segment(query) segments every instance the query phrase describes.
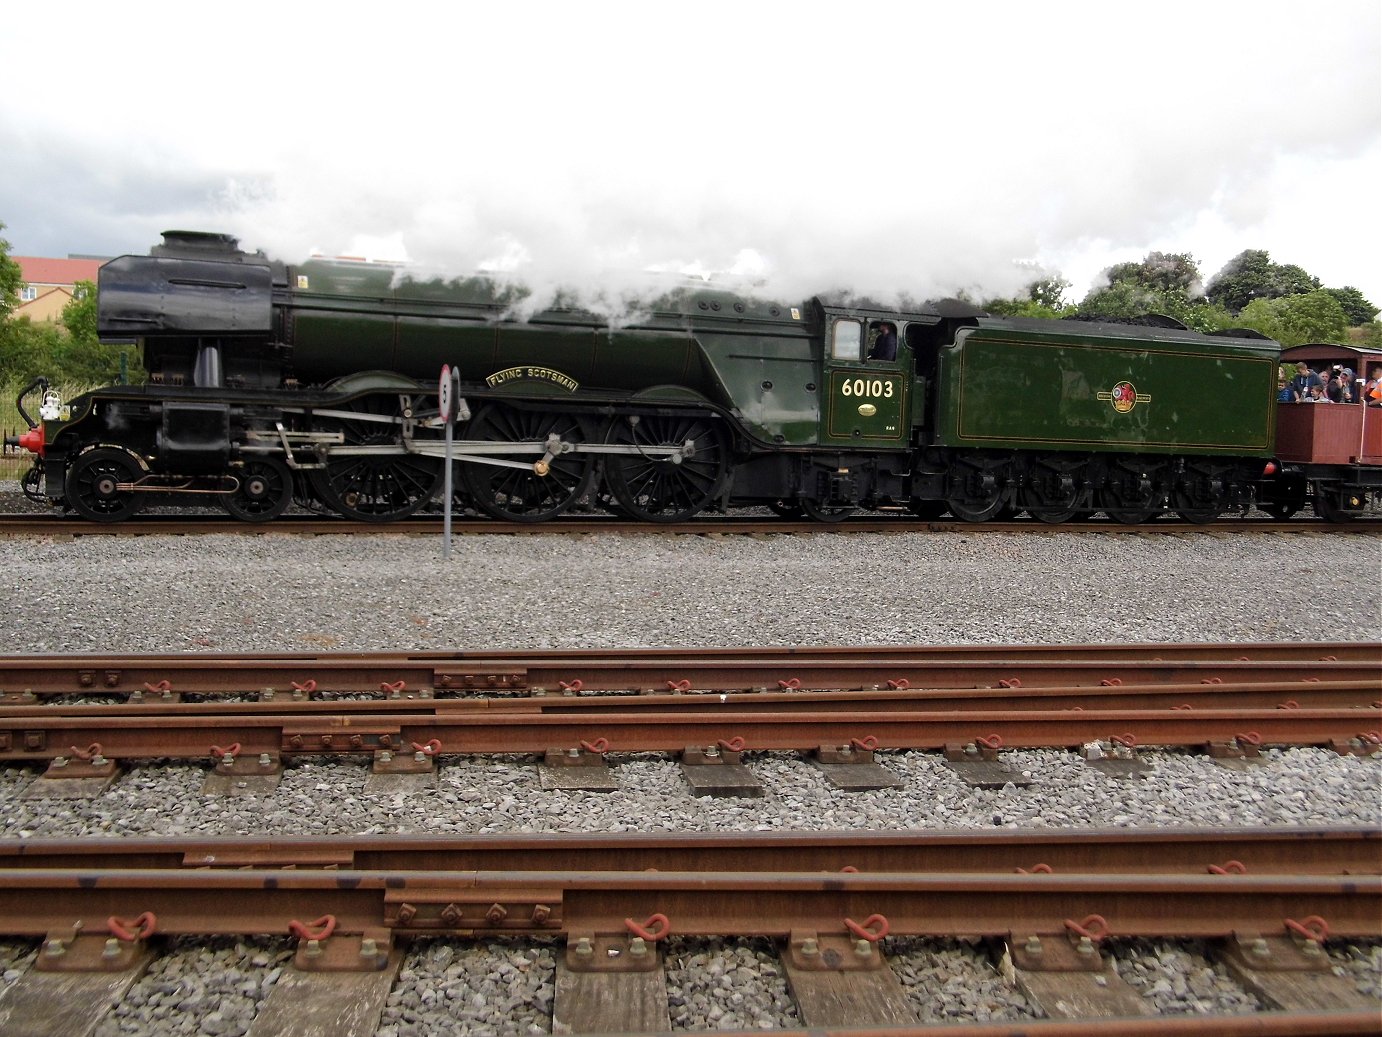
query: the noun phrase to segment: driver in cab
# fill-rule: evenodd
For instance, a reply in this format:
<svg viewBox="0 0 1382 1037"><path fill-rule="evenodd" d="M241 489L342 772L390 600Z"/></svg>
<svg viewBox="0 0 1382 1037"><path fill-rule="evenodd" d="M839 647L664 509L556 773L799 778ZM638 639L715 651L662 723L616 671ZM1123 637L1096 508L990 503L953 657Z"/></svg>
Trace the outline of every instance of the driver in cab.
<svg viewBox="0 0 1382 1037"><path fill-rule="evenodd" d="M881 361L892 362L896 360L897 350L897 336L895 324L887 322L882 322L875 326L877 330L877 335L868 354L867 359L871 361Z"/></svg>

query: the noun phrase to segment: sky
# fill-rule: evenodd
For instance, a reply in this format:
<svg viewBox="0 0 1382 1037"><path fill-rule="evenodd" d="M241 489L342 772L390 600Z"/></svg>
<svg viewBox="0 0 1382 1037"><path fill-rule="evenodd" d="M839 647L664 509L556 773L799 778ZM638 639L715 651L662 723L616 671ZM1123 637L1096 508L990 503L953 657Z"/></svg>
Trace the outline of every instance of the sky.
<svg viewBox="0 0 1382 1037"><path fill-rule="evenodd" d="M624 293L650 270L719 277L789 299L839 289L887 299L1011 295L1040 275L1063 274L1080 298L1107 266L1157 250L1193 253L1207 279L1243 248L1263 248L1337 286L1352 284L1381 306L1382 8L1376 1L1087 3L718 2L309 3L238 2L229 7L131 1L64 4L61 22L30 33L10 18L0 35L7 98L0 110L0 220L15 255L144 253L169 228L224 231L291 263L315 252L409 261L419 270L492 270L535 284Z"/></svg>

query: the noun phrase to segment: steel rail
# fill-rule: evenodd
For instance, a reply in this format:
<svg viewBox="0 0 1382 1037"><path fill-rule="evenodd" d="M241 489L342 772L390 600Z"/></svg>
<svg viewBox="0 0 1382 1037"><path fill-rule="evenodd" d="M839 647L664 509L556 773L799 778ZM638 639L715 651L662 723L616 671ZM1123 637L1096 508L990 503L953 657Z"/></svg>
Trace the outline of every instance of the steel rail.
<svg viewBox="0 0 1382 1037"><path fill-rule="evenodd" d="M818 691L663 692L633 696L625 693L437 697L379 692L372 698L306 697L295 699L277 695L252 701L160 701L157 696L115 703L69 702L54 696L39 706L37 696L0 696L0 716L16 720L61 715L76 717L250 716L345 714L360 717L378 714L439 715L471 712L591 715L634 710L646 714L679 714L720 708L739 713L807 709L819 711L1007 712L1037 710L1096 710L1374 708L1382 698L1382 677L1372 680L1346 681L1281 681L1241 684L1128 685L1106 686Z"/></svg>
<svg viewBox="0 0 1382 1037"><path fill-rule="evenodd" d="M1375 679L1382 671L1382 644L1361 643L1301 646L1297 651L1283 646L1066 646L1050 649L825 648L813 650L744 648L701 650L506 651L434 653L340 653L100 655L25 655L0 657L0 694L131 693L163 689L178 693L256 692L268 687L288 693L293 683L313 682L324 691L371 692L402 680L408 690L558 690L576 685L590 690L739 690L782 687L881 689L885 687L938 688L1010 686L1223 683L1299 680L1353 681Z"/></svg>
<svg viewBox="0 0 1382 1037"><path fill-rule="evenodd" d="M772 712L738 712L728 709L672 714L645 714L635 708L595 716L485 711L428 715L382 714L360 717L344 711L304 716L69 716L53 710L53 716L0 717L0 761L50 760L77 754L97 744L106 758L207 758L214 746L239 745L241 754L345 755L428 746L434 754L544 753L547 749L602 743L609 752L671 752L723 742L748 750L806 750L866 741L882 749L937 749L984 740L1011 748L1070 748L1094 741L1126 740L1141 746L1198 746L1245 741L1265 745L1345 746L1351 742L1377 744L1377 713L1353 709L1182 710L1036 710L1006 713L865 711L847 713L811 710L808 696L801 709Z"/></svg>
<svg viewBox="0 0 1382 1037"><path fill-rule="evenodd" d="M1382 832L1371 826L1280 827L1263 828L1204 828L986 830L702 833L655 834L637 833L447 836L65 838L0 840L0 869L65 869L312 868L338 868L355 871L463 871L520 872L550 870L554 862L571 871L838 872L850 867L865 872L1013 873L1043 865L1055 872L1087 874L1166 873L1204 874L1227 865L1248 874L1382 874Z"/></svg>
<svg viewBox="0 0 1382 1037"><path fill-rule="evenodd" d="M1313 519L1228 519L1205 525L1167 520L1132 526L1102 520L1051 524L1028 521L972 523L954 520L923 520L905 516L861 515L830 523L800 520L738 516L708 516L677 523L643 523L605 516L571 517L536 523L511 522L459 516L452 527L454 535L799 535L873 533L960 533L1116 535L1127 536L1220 536L1240 533L1382 535L1382 520L1363 518L1344 523L1331 523ZM268 523L247 523L215 515L147 515L108 525L57 515L0 514L0 536L124 536L213 534L222 535L436 535L441 531L441 515L384 523L360 523L339 518L304 515L285 516Z"/></svg>
<svg viewBox="0 0 1382 1037"><path fill-rule="evenodd" d="M1284 935L1307 919L1322 919L1333 937L1377 939L1382 933L1382 876L1332 876L1019 874L569 871L364 871L325 869L102 869L90 864L75 869L0 869L0 932L15 936L42 936L111 916L134 918L149 912L164 935L243 935L286 932L293 920L333 916L339 935L384 929L399 935L562 935L574 932L626 933L625 920L664 915L677 935L786 937L795 928L845 935L847 920L884 916L893 935L973 938L1019 934L1060 935L1097 915L1108 935L1162 938L1215 938L1245 931Z"/></svg>

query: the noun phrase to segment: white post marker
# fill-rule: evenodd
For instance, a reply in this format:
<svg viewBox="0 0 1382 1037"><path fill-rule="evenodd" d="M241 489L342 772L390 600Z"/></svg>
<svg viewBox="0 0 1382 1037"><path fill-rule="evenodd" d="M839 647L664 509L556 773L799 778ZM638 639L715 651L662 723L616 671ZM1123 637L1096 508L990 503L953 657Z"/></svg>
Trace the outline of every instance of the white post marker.
<svg viewBox="0 0 1382 1037"><path fill-rule="evenodd" d="M449 559L452 539L452 465L455 406L454 389L451 369L449 365L442 365L438 386L438 403L440 416L444 422L445 436L443 523L443 560Z"/></svg>

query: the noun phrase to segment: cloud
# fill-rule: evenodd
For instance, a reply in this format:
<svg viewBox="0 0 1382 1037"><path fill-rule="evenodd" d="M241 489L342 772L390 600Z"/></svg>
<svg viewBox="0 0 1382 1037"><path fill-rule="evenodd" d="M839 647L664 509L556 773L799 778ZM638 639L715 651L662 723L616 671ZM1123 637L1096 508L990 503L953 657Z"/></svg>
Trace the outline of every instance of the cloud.
<svg viewBox="0 0 1382 1037"><path fill-rule="evenodd" d="M691 8L609 3L438 8L402 2L387 18L319 4L245 4L184 62L192 22L181 6L150 4L137 21L106 5L83 9L67 67L101 71L53 76L52 105L1 113L0 215L18 252L144 251L167 226L228 230L280 257L391 252L428 267L464 272L495 264L547 284L572 283L619 293L651 270L747 274L785 298L845 287L881 296L1016 292L1038 264L1081 282L1115 259L1140 258L1151 248L1195 252L1211 275L1225 248L1262 247L1382 297L1382 276L1368 250L1375 228L1382 71L1376 3L1333 2L1303 16L1294 4L1160 4L1155 10L1099 4L853 5L704 3ZM24 82L39 77L47 62L8 42L0 55ZM121 78L98 55L157 73ZM1311 181L1354 193L1348 198L1315 199Z"/></svg>

